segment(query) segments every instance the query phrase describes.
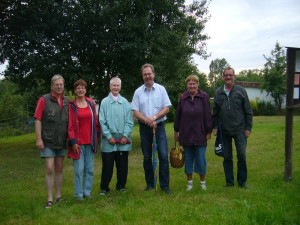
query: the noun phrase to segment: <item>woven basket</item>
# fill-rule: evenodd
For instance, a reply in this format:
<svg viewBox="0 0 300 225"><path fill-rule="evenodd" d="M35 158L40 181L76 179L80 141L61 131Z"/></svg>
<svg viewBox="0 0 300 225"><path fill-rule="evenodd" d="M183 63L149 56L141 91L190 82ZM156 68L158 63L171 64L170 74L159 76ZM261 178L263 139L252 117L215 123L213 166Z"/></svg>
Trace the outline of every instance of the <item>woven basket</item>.
<svg viewBox="0 0 300 225"><path fill-rule="evenodd" d="M170 163L173 168L182 168L184 164L184 149L183 151L182 147L176 147L176 141L175 143L175 147L173 148L171 148L170 153Z"/></svg>

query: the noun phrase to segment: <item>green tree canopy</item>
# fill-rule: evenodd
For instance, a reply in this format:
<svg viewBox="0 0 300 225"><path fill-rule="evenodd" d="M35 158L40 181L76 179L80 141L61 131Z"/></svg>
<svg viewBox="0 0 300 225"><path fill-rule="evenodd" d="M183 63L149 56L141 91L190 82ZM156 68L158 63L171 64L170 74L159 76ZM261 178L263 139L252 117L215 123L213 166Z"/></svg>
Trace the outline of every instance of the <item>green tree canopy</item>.
<svg viewBox="0 0 300 225"><path fill-rule="evenodd" d="M263 82L262 89L266 91L274 99L276 110L280 110L283 102L283 98L286 92L286 59L284 50L282 46L277 42L276 41L275 48L271 51L271 55L268 57L264 55L264 57L267 61L264 66Z"/></svg>
<svg viewBox="0 0 300 225"><path fill-rule="evenodd" d="M52 76L58 73L64 75L67 90L72 90L74 81L80 78L87 80L90 95L100 99L107 95L110 78L117 75L122 79L122 92L125 97L131 98L135 89L143 82L140 73L140 66L146 62L154 64L157 73L156 79L163 84L172 95L178 91L178 84L185 77L194 70L191 57L193 53L203 57L207 57L205 41L210 37L203 33L205 23L209 19L207 7L209 3L205 0L201 1L195 1L190 5L186 6L183 0L83 0L79 1L67 0L1 0L0 59L1 63L8 59L9 65L4 75L20 85L24 91L30 90L37 97L44 93L49 91L49 83Z"/></svg>
<svg viewBox="0 0 300 225"><path fill-rule="evenodd" d="M211 87L211 93L214 93L215 89L223 83L222 80L222 74L225 68L229 66L231 66L230 65L225 58L219 59L218 58L216 59L211 61L210 65L209 66L210 71L208 77Z"/></svg>
<svg viewBox="0 0 300 225"><path fill-rule="evenodd" d="M238 81L242 81L257 82L262 82L263 80L263 71L258 69L251 69L247 70L243 70L238 73L236 77L237 82Z"/></svg>

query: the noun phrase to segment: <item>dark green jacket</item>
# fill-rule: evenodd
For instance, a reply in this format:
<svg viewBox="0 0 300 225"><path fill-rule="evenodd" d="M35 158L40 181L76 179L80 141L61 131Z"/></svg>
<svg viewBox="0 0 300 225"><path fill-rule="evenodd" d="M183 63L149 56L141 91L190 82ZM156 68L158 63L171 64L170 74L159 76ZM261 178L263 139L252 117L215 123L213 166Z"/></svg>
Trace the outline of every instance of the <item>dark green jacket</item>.
<svg viewBox="0 0 300 225"><path fill-rule="evenodd" d="M224 90L224 85L218 88L215 93L213 109L214 128L217 128L219 119L220 119L222 128L222 132L227 135L235 135L239 133L243 133L247 130L251 131L252 127L252 119L253 115L251 107L248 96L246 90L242 87L238 85L234 85L228 97Z"/></svg>
<svg viewBox="0 0 300 225"><path fill-rule="evenodd" d="M45 100L46 105L43 116L42 125L42 137L45 147L53 149L66 149L67 140L68 118L68 107L69 99L65 96L63 100L63 105L62 109L61 109L57 100L52 98L50 93L43 96Z"/></svg>

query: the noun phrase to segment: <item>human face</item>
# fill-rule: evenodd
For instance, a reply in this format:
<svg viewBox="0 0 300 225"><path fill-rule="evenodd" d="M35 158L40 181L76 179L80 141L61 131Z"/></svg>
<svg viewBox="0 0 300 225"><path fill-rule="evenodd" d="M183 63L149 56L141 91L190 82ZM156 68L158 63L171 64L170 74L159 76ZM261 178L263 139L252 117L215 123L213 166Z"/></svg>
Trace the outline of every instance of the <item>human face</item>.
<svg viewBox="0 0 300 225"><path fill-rule="evenodd" d="M226 86L228 87L232 87L234 83L234 81L236 78L232 69L228 69L227 71L226 69L223 75L223 80Z"/></svg>
<svg viewBox="0 0 300 225"><path fill-rule="evenodd" d="M83 85L78 85L75 89L75 93L78 98L84 98L86 93L86 87Z"/></svg>
<svg viewBox="0 0 300 225"><path fill-rule="evenodd" d="M195 80L191 80L189 81L188 81L187 85L187 89L189 93L193 96L196 95L196 94L198 90L198 84Z"/></svg>
<svg viewBox="0 0 300 225"><path fill-rule="evenodd" d="M118 96L119 93L121 89L121 84L117 81L116 80L114 81L110 84L110 89L113 96Z"/></svg>
<svg viewBox="0 0 300 225"><path fill-rule="evenodd" d="M154 83L154 78L155 76L151 68L149 67L145 67L142 72L143 79L146 86L147 87L152 87Z"/></svg>
<svg viewBox="0 0 300 225"><path fill-rule="evenodd" d="M63 79L58 79L54 81L51 85L51 90L54 94L55 95L58 97L62 95L64 92L64 84Z"/></svg>

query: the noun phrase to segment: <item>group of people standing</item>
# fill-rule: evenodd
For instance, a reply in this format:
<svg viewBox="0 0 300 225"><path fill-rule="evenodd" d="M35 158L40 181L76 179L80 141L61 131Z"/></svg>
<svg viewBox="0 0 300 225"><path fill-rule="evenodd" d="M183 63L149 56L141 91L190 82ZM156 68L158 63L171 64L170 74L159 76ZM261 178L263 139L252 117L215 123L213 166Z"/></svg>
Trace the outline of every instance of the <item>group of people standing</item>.
<svg viewBox="0 0 300 225"><path fill-rule="evenodd" d="M120 95L121 87L121 79L117 77L112 78L109 83L110 93L101 102L98 114L94 100L86 96L87 84L82 78L74 83L75 100L71 101L64 95L64 78L60 75L54 75L51 80L51 92L39 98L35 114L36 145L40 152L40 157L45 159L46 169L46 183L48 198L44 208L50 208L54 204L53 191L54 183L56 192L55 203L63 200L61 193L63 177L63 162L65 155L73 159L74 173L74 194L76 199L81 200L91 197L94 174L94 154L97 150L99 132L101 140L102 171L100 185L100 195L107 195L110 190L109 185L112 178L114 165L116 165L116 172L117 180L116 189L121 192L127 192L126 186L128 171L128 154L132 147L131 133L134 125L133 116L138 120L146 185L145 191L152 191L155 187L152 154L153 132L155 131L159 163L159 184L162 191L167 194L172 194L169 186L170 182L167 137L165 127L166 116L172 106L166 90L163 86L155 82L155 70L151 64L145 64L140 68L144 84L135 90L131 105L125 98ZM234 70L229 67L224 70L223 77L224 85L216 90L212 116L208 94L199 89L199 78L195 75L188 76L185 81L187 90L180 95L174 123L174 140L184 147L185 157L185 173L187 177L187 192L193 189L193 173L199 174L201 188L206 191L206 150L207 142L211 137L211 133L216 134L217 122L221 120L225 151L223 164L226 178L226 187L234 186L232 147L232 138L235 142L238 161L237 181L239 186L246 188L247 173L246 156L246 144L252 128L252 112L246 91L241 87L234 84L235 77Z"/></svg>

